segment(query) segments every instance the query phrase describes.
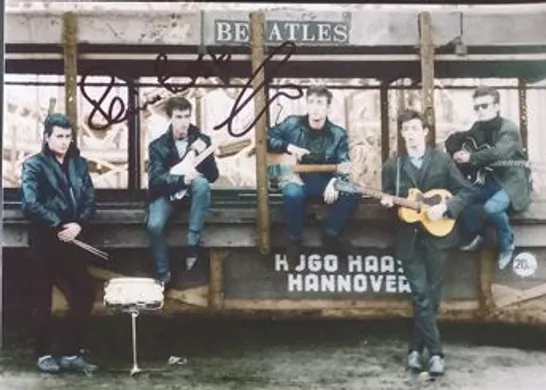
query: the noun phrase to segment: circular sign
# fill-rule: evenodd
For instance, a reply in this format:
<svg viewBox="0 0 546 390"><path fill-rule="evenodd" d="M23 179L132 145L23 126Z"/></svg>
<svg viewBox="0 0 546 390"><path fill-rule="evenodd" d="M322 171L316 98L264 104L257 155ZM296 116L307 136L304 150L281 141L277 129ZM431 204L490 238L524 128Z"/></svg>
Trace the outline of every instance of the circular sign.
<svg viewBox="0 0 546 390"><path fill-rule="evenodd" d="M515 257L513 261L512 266L514 273L522 277L528 277L534 274L538 266L536 258L533 254L526 252L522 252Z"/></svg>

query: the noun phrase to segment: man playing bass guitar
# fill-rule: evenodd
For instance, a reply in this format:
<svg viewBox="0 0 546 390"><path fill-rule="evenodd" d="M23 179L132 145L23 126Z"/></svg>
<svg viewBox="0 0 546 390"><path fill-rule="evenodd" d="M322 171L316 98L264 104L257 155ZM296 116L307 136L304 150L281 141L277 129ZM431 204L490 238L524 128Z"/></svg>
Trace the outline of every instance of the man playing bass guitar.
<svg viewBox="0 0 546 390"><path fill-rule="evenodd" d="M468 141L481 148L475 151L466 147L453 153L454 160L459 164L465 164L476 169L491 169L490 173L486 175L484 183L477 185L472 202L473 206L479 207L491 222L495 225L499 250L498 265L500 269L504 269L511 261L515 247L514 235L510 225L507 212L510 207L516 212L521 212L527 209L530 203L530 188L527 168L516 165L515 162L523 162L527 159L524 150L520 134L516 125L512 122L500 116L500 96L498 91L489 87L478 87L473 94L474 106L478 119L464 136L464 144L469 145ZM482 216L476 212L476 207L469 207L463 213L462 218L469 233L468 244L460 248L467 251L479 249L484 241L484 222ZM493 167L495 163L503 162L502 160L511 160L515 165ZM446 143L449 152L449 138Z"/></svg>
<svg viewBox="0 0 546 390"><path fill-rule="evenodd" d="M441 294L449 248L457 245L456 228L446 236L438 237L431 234L418 223L408 223L400 221L397 227L394 241L396 257L400 260L411 289L414 312L414 329L407 358L407 369L422 371L421 357L426 345L429 353L429 363L428 370L430 375L443 375L445 367L444 355L436 318L441 299ZM405 151L387 160L382 171L382 188L384 193L407 198L410 189L417 189L424 193L436 189L448 190L453 196L446 201L434 204L427 209L427 218L433 222L445 217L456 219L472 195L472 187L464 177L448 154L426 146L426 138L428 133L423 116L416 111L407 110L398 117L398 129L405 142ZM393 197L385 196L380 200L383 206L389 208L394 207Z"/></svg>

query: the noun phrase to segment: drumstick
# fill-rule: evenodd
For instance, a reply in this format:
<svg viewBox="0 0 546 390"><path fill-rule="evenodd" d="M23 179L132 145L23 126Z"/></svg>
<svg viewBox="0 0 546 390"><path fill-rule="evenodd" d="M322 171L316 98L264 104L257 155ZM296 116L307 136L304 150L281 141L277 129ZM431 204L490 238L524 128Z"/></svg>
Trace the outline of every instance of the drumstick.
<svg viewBox="0 0 546 390"><path fill-rule="evenodd" d="M83 249L93 254L106 260L108 260L110 256L106 253L102 251L78 240L73 240L73 243Z"/></svg>
<svg viewBox="0 0 546 390"><path fill-rule="evenodd" d="M103 251L79 240L75 239L71 241L76 245L89 252L105 260L110 260L110 255L107 253Z"/></svg>

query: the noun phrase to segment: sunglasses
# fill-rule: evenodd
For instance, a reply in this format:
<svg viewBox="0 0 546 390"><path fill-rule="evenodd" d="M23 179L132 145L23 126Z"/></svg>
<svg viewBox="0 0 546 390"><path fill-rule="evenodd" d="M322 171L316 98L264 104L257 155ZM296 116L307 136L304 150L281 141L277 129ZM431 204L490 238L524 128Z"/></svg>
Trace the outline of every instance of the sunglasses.
<svg viewBox="0 0 546 390"><path fill-rule="evenodd" d="M490 103L484 103L480 104L474 105L474 110L477 111L481 108L482 109L486 109L492 104Z"/></svg>

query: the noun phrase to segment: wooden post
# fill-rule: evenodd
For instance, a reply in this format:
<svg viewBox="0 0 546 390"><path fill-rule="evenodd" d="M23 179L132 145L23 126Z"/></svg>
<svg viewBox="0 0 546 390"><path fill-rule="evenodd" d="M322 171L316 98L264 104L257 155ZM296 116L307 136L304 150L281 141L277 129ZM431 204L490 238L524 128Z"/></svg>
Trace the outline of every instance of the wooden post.
<svg viewBox="0 0 546 390"><path fill-rule="evenodd" d="M210 275L209 286L208 303L210 308L219 309L223 307L223 264L228 253L223 250L215 248L210 249Z"/></svg>
<svg viewBox="0 0 546 390"><path fill-rule="evenodd" d="M479 312L480 318L487 318L493 310L494 304L492 293L492 283L494 268L496 264L497 252L491 249L487 248L481 251L478 266L478 282Z"/></svg>
<svg viewBox="0 0 546 390"><path fill-rule="evenodd" d="M73 124L73 140L77 145L78 137L78 125L77 102L77 44L78 38L77 17L75 13L66 11L63 15L63 53L64 63L65 85L65 111L67 116L69 116Z"/></svg>
<svg viewBox="0 0 546 390"><path fill-rule="evenodd" d="M56 102L56 98L53 97L49 99L48 115L50 115L54 113L55 112Z"/></svg>
<svg viewBox="0 0 546 390"><path fill-rule="evenodd" d="M518 92L519 114L519 120L520 132L524 149L528 152L528 121L527 98L527 85L525 80L519 77L518 82Z"/></svg>
<svg viewBox="0 0 546 390"><path fill-rule="evenodd" d="M421 69L422 91L422 103L423 111L429 132L430 136L430 141L433 146L436 146L435 112L434 111L434 48L432 36L431 16L429 12L424 12L419 14L420 46Z"/></svg>
<svg viewBox="0 0 546 390"><path fill-rule="evenodd" d="M270 252L270 221L268 199L267 153L267 115L261 115L258 119L255 126L256 164L257 200L257 209L258 215L257 219L258 241L258 245L261 253L265 255ZM255 73L262 64L264 60L264 28L265 18L263 12L252 12L250 15L250 36L251 52L252 72ZM255 113L261 112L266 105L266 97L265 88L261 87L264 82L264 69L262 68L255 76L253 82L253 88L255 92L254 99L254 109Z"/></svg>
<svg viewBox="0 0 546 390"><path fill-rule="evenodd" d="M380 104L381 126L381 150L382 160L383 164L389 157L390 153L390 136L389 109L388 90L388 86L384 81L380 88Z"/></svg>

